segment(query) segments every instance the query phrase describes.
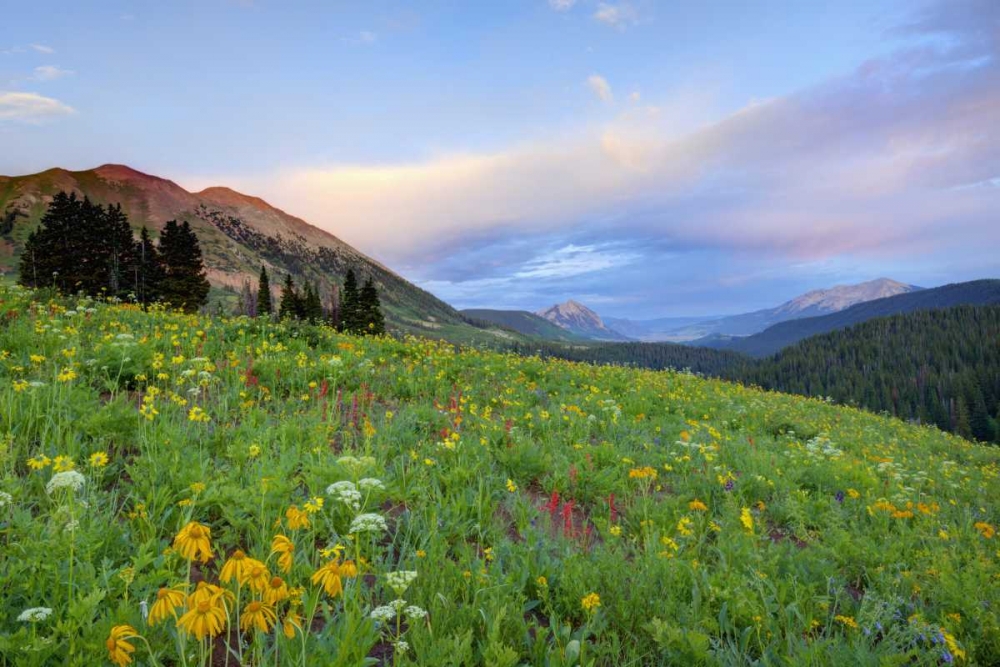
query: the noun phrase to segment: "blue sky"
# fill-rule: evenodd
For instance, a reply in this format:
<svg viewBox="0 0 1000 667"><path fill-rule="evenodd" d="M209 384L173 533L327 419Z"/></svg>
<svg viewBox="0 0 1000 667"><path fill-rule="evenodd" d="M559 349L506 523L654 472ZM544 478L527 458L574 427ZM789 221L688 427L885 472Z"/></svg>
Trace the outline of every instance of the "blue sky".
<svg viewBox="0 0 1000 667"><path fill-rule="evenodd" d="M809 289L885 276L926 285L997 275L1000 234L1000 3L989 0L935 2L679 2L535 0L520 2L202 2L39 2L7 8L0 52L0 174L24 174L56 166L83 169L114 161L172 179L192 190L220 183L257 195L336 234L456 305L536 309L567 298L579 299L606 315L642 317L740 312L775 304Z"/></svg>

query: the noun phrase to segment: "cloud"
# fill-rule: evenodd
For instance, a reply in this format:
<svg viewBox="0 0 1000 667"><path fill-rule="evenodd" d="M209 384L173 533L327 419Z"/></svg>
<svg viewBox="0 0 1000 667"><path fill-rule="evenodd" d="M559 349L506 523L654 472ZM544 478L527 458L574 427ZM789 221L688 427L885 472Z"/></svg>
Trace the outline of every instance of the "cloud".
<svg viewBox="0 0 1000 667"><path fill-rule="evenodd" d="M566 11L572 8L576 4L577 0L549 0L550 7L557 11Z"/></svg>
<svg viewBox="0 0 1000 667"><path fill-rule="evenodd" d="M34 74L32 78L37 81L50 81L70 75L74 74L74 70L63 69L57 66L47 65L49 66L39 66L34 69Z"/></svg>
<svg viewBox="0 0 1000 667"><path fill-rule="evenodd" d="M609 3L601 2L598 7L593 16L596 20L609 26L621 30L625 30L628 26L637 23L637 14L633 6L628 3L613 4Z"/></svg>
<svg viewBox="0 0 1000 667"><path fill-rule="evenodd" d="M613 93L610 85L604 77L597 74L593 74L588 77L587 84L595 95L603 102L608 103L613 102Z"/></svg>
<svg viewBox="0 0 1000 667"><path fill-rule="evenodd" d="M520 270L512 275L516 278L565 278L626 265L638 259L638 254L614 250L610 243L603 247L596 245L579 246L571 244L527 261Z"/></svg>
<svg viewBox="0 0 1000 667"><path fill-rule="evenodd" d="M674 250L730 252L749 256L814 261L840 256L888 258L996 247L1000 242L1000 189L993 185L1000 176L1000 38L974 26L1000 18L1000 5L988 2L976 18L967 21L974 33L954 32L948 47L928 47L925 27L904 50L864 63L854 71L787 96L751 101L736 111L723 112L700 91L672 93L655 106L630 105L608 122L581 126L572 133L480 152L450 151L398 164L318 164L285 169L258 179L227 180L325 228L393 265L434 265L457 253L467 252L469 238L534 237L587 227L599 239L651 239ZM508 274L569 270L603 255L580 253L515 267Z"/></svg>
<svg viewBox="0 0 1000 667"><path fill-rule="evenodd" d="M18 121L34 123L50 118L75 113L74 109L57 100L34 93L26 92L0 92L0 121Z"/></svg>
<svg viewBox="0 0 1000 667"><path fill-rule="evenodd" d="M30 44L31 48L40 53L47 54L54 54L56 50L51 47L45 45L37 44Z"/></svg>

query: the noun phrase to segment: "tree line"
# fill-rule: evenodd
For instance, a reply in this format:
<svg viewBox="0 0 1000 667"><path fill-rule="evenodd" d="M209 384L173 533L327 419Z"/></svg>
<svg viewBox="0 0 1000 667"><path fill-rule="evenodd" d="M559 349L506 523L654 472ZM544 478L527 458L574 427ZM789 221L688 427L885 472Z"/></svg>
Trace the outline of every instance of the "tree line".
<svg viewBox="0 0 1000 667"><path fill-rule="evenodd" d="M54 288L66 294L83 292L91 296L135 301L145 305L158 301L189 312L195 311L207 301L209 290L200 245L188 222L168 221L161 232L158 242L154 243L147 229L143 227L137 240L120 204L103 206L73 193L59 192L54 197L36 230L30 234L20 258L19 279L21 284L35 288Z"/></svg>
<svg viewBox="0 0 1000 667"><path fill-rule="evenodd" d="M280 293L280 298L275 308L270 283L270 276L265 266L261 266L256 293L251 292L248 285L244 287L245 301L252 301L251 315L269 317L276 314L279 318L304 321L314 324L326 324L346 333L376 335L385 334L385 320L377 290L371 277L367 278L363 286L359 288L354 269L347 270L342 291L335 284L332 288L329 301L325 304L317 285L304 281L300 289L291 274L286 274Z"/></svg>
<svg viewBox="0 0 1000 667"><path fill-rule="evenodd" d="M84 293L94 297L128 300L146 305L158 302L189 312L196 311L207 302L210 288L198 239L188 222L167 221L156 243L145 226L135 238L127 216L119 203L104 207L74 193L60 192L54 196L37 228L30 234L20 258L19 283L32 288L54 288L65 294ZM262 265L255 295L245 285L244 310L247 314L329 324L344 332L375 335L385 333L385 321L377 290L371 277L359 288L353 268L347 270L341 296L334 285L330 306L324 305L317 287L309 282L298 287L290 274L286 275L277 307L273 305L269 274Z"/></svg>
<svg viewBox="0 0 1000 667"><path fill-rule="evenodd" d="M890 414L903 419L933 425L967 438L1000 443L1000 306L959 306L950 308L925 310L871 320L842 330L805 339L771 357L754 362L743 362L723 371L722 376L774 390L818 397L830 397L839 402Z"/></svg>

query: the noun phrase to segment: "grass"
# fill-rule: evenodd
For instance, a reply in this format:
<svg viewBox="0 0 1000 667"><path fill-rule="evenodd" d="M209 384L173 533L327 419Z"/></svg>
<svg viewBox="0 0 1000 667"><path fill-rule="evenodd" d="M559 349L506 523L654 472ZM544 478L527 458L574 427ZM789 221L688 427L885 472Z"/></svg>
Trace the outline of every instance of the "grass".
<svg viewBox="0 0 1000 667"><path fill-rule="evenodd" d="M997 537L999 450L856 410L677 373L592 366L455 348L432 340L351 338L326 329L192 316L83 301L46 300L16 288L0 286L0 492L0 663L22 665L158 664L401 665L884 665L995 664L1000 652ZM201 610L220 614L225 628L213 633L185 621ZM265 570L223 581L224 569L241 569L240 550ZM160 604L179 590L179 606Z"/></svg>

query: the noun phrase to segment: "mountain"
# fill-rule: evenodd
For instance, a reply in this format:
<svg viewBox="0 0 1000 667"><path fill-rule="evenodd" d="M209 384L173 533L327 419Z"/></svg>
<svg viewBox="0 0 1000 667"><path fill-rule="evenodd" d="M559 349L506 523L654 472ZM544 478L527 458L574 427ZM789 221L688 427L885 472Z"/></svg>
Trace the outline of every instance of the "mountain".
<svg viewBox="0 0 1000 667"><path fill-rule="evenodd" d="M371 276L379 290L390 327L396 330L456 340L497 340L511 337L509 331L481 330L470 325L455 309L329 233L268 204L264 200L223 187L211 187L199 192L189 192L170 180L146 174L126 166L110 164L86 171L70 171L58 168L31 175L14 177L0 176L0 271L7 273L17 270L17 257L30 231L37 225L53 195L61 190L77 192L100 204L121 203L135 229L147 225L155 235L169 219L188 220L200 239L215 304L234 305L245 279L255 285L260 266L264 263L271 273L276 298L282 275L290 272L300 284L304 279L316 283L324 295L329 295L334 285L339 285L348 268L354 268L361 280Z"/></svg>
<svg viewBox="0 0 1000 667"><path fill-rule="evenodd" d="M875 318L927 309L943 308L961 305L986 305L1000 303L1000 280L978 280L969 282L951 284L940 287L907 292L888 297L863 302L831 314L817 317L809 317L782 322L754 335L738 338L713 337L692 341L691 344L742 352L751 356L762 357L773 354L784 348L808 337L837 330Z"/></svg>
<svg viewBox="0 0 1000 667"><path fill-rule="evenodd" d="M627 336L608 328L597 313L575 300L569 300L564 303L554 305L546 309L538 311L535 314L562 328L582 337L595 340L614 341L624 341L629 340Z"/></svg>
<svg viewBox="0 0 1000 667"><path fill-rule="evenodd" d="M710 340L718 336L744 336L757 333L780 322L832 313L862 302L916 291L922 288L886 278L879 279L852 285L838 285L830 288L810 291L778 306L737 315L693 318L689 317L664 318L648 320L606 320L609 326L638 340L684 342L704 338Z"/></svg>
<svg viewBox="0 0 1000 667"><path fill-rule="evenodd" d="M534 313L520 310L474 309L465 309L459 312L468 320L478 320L510 329L527 336L548 340L568 342L580 342L586 339L567 330Z"/></svg>
<svg viewBox="0 0 1000 667"><path fill-rule="evenodd" d="M763 388L818 397L831 397L837 402L858 405L872 411L888 413L900 418L934 424L943 430L954 431L966 438L1000 442L1000 329L1000 306L964 306L914 311L872 319L847 328L807 338L767 358L725 369L721 375Z"/></svg>

